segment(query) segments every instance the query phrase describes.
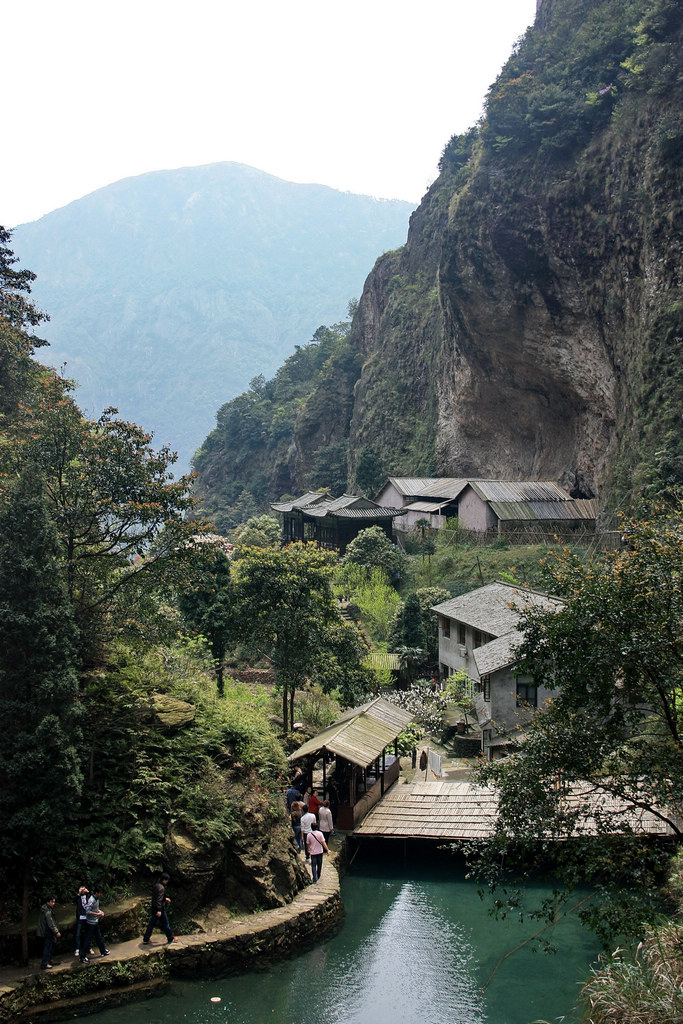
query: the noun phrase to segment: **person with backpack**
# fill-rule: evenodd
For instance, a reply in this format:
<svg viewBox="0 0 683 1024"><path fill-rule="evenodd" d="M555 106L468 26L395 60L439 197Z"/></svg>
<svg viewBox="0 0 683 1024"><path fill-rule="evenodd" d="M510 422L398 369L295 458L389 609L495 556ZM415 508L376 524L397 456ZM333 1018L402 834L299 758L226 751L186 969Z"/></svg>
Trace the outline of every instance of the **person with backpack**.
<svg viewBox="0 0 683 1024"><path fill-rule="evenodd" d="M170 876L165 872L153 887L152 894L152 908L149 922L143 938L143 944L149 944L154 927L157 926L165 932L168 944L179 941L174 935L168 918L167 905L172 901L166 895L166 887L170 881Z"/></svg>
<svg viewBox="0 0 683 1024"><path fill-rule="evenodd" d="M44 942L41 964L41 970L51 969L57 962L52 959L55 951L57 942L61 934L58 929L54 915L56 900L55 896L49 896L40 909L40 914L36 933L38 937L43 938Z"/></svg>

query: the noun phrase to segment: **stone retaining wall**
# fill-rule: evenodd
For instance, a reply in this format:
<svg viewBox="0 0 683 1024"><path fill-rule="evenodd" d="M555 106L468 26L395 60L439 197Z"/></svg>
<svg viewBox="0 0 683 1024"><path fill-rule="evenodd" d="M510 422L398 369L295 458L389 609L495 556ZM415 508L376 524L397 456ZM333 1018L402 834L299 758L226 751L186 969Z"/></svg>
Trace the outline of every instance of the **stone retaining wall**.
<svg viewBox="0 0 683 1024"><path fill-rule="evenodd" d="M260 966L298 953L338 927L343 917L338 870L326 857L323 875L318 885L305 887L288 906L258 913L236 921L230 921L215 932L182 936L178 944L145 946L137 939L113 947L111 956L101 959L95 957L89 965L64 963L50 972L32 970L0 972L0 1024L38 1024L45 1021L65 1019L94 1012L163 991L173 977L209 977L252 968L256 957Z"/></svg>

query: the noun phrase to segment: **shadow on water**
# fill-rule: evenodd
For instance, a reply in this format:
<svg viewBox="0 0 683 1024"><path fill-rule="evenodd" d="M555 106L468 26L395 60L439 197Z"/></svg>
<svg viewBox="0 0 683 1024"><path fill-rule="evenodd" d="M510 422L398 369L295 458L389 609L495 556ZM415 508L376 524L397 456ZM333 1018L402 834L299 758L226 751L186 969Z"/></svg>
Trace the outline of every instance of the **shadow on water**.
<svg viewBox="0 0 683 1024"><path fill-rule="evenodd" d="M169 996L105 1012L97 1017L97 1024L166 1024L180 1020L193 1024L264 1024L437 1024L526 1024L539 1018L551 1021L571 1012L577 1000L579 988L599 950L595 939L572 915L556 924L550 937L560 952L548 956L529 943L516 949L539 928L538 922L510 918L500 922L492 918L475 882L466 879L462 861L452 855L414 845L405 858L403 844L389 842L361 848L341 886L346 915L341 930L312 949L258 973L174 985ZM550 893L551 886L540 884L527 886L527 897L537 903Z"/></svg>

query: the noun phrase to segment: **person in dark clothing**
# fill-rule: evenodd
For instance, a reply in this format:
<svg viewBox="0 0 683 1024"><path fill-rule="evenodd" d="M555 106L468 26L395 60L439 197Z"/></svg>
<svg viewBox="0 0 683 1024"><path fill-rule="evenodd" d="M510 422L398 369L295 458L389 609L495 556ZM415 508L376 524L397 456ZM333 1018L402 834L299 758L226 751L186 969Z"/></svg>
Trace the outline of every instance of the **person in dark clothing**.
<svg viewBox="0 0 683 1024"><path fill-rule="evenodd" d="M149 944L153 929L156 925L165 932L168 944L177 941L171 928L167 912L167 906L171 901L166 895L166 887L170 881L170 876L165 872L153 887L152 894L152 908L149 922L143 938L143 944Z"/></svg>
<svg viewBox="0 0 683 1024"><path fill-rule="evenodd" d="M288 809L291 813L292 805L295 802L301 801L302 797L302 793L293 785L287 789L285 795Z"/></svg>
<svg viewBox="0 0 683 1024"><path fill-rule="evenodd" d="M78 890L76 900L76 916L74 932L74 955L79 957L80 951L80 945L81 937L85 944L87 927L86 912L86 904L90 894L89 889L85 886L81 885Z"/></svg>
<svg viewBox="0 0 683 1024"><path fill-rule="evenodd" d="M36 935L44 939L44 943L41 964L41 970L52 969L54 962L52 958L55 951L57 942L61 934L58 929L54 915L56 900L52 895L46 899L45 903L41 906Z"/></svg>

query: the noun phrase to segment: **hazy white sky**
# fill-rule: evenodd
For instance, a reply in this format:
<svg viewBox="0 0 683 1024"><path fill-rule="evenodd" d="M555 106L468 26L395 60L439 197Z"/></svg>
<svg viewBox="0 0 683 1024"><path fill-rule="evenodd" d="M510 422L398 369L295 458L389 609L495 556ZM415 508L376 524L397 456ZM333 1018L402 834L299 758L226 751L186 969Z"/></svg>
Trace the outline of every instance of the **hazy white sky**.
<svg viewBox="0 0 683 1024"><path fill-rule="evenodd" d="M0 176L0 224L10 227L35 218L116 180L148 171L229 160L244 163L291 181L322 183L341 190L418 202L436 176L439 157L449 137L470 127L479 118L485 93L519 37L534 19L536 0L220 0L21 0L2 6L2 68L6 96Z"/></svg>

